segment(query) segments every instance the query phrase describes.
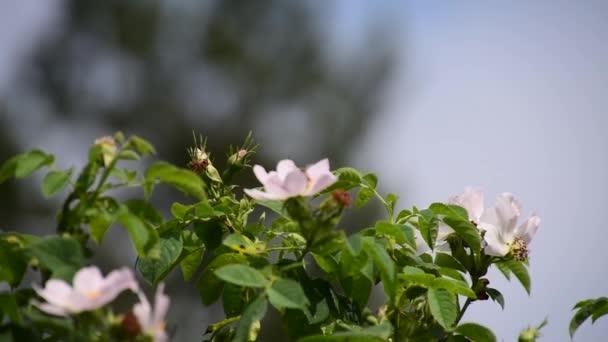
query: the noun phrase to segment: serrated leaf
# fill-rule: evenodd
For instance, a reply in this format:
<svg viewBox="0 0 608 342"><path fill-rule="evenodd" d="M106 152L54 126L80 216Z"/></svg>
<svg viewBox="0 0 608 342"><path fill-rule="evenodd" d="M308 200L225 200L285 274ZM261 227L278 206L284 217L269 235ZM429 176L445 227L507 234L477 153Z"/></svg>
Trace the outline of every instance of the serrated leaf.
<svg viewBox="0 0 608 342"><path fill-rule="evenodd" d="M363 175L363 180L364 180L374 189L376 189L378 182L378 178L376 174L372 173L369 173L364 176Z"/></svg>
<svg viewBox="0 0 608 342"><path fill-rule="evenodd" d="M71 168L70 170L66 171L50 171L44 178L42 187L44 196L49 197L55 194L63 189L69 183L72 172Z"/></svg>
<svg viewBox="0 0 608 342"><path fill-rule="evenodd" d="M148 256L155 257L155 255L147 255L156 248L159 238L158 233L135 214L128 212L126 212L119 215L117 219L127 230L135 248L139 256L144 257Z"/></svg>
<svg viewBox="0 0 608 342"><path fill-rule="evenodd" d="M250 303L248 305L243 312L241 319L238 324L235 336L233 342L246 342L251 341L256 339L257 333L252 331L252 326L254 326L254 323L262 320L266 313L268 304L267 299L263 296L259 296ZM252 336L251 336L252 334L256 336ZM254 339L249 338L254 337Z"/></svg>
<svg viewBox="0 0 608 342"><path fill-rule="evenodd" d="M30 175L37 170L43 167L48 165L52 165L54 161L54 156L46 153L40 150L32 150L22 155L18 158L16 166L14 172L15 178L22 178Z"/></svg>
<svg viewBox="0 0 608 342"><path fill-rule="evenodd" d="M70 282L74 274L85 265L86 261L80 243L73 239L69 238L64 238L57 236L51 236L37 241L31 244L27 248L27 253L37 258L39 262L51 271L54 278L59 278Z"/></svg>
<svg viewBox="0 0 608 342"><path fill-rule="evenodd" d="M158 178L162 182L170 185L182 192L201 200L206 198L205 188L205 184L197 174L187 169L177 167L165 162L156 162L147 169L145 176L146 181L151 182ZM147 194L149 196L150 189L148 189Z"/></svg>
<svg viewBox="0 0 608 342"><path fill-rule="evenodd" d="M224 283L215 274L216 270L221 267L232 264L239 264L246 263L247 261L246 257L240 254L234 253L227 253L225 254L220 254L207 265L198 280L196 285L203 304L209 305L216 301L220 296L222 292Z"/></svg>
<svg viewBox="0 0 608 342"><path fill-rule="evenodd" d="M479 252L481 247L481 237L479 231L471 222L455 218L450 216L443 217L443 222L452 228L475 252Z"/></svg>
<svg viewBox="0 0 608 342"><path fill-rule="evenodd" d="M221 267L216 270L215 275L219 278L227 282L237 285L247 287L265 287L269 284L269 280L259 271L249 266L238 264L234 264Z"/></svg>
<svg viewBox="0 0 608 342"><path fill-rule="evenodd" d="M503 295L497 290L493 288L486 288L486 292L490 297L493 301L497 302L502 308L504 310L505 303Z"/></svg>
<svg viewBox="0 0 608 342"><path fill-rule="evenodd" d="M439 324L446 329L449 329L454 323L458 313L456 302L456 296L447 290L442 288L429 288L427 292L427 297L430 310L432 315Z"/></svg>
<svg viewBox="0 0 608 342"><path fill-rule="evenodd" d="M358 191L358 192L356 196L356 207L359 208L361 207L371 200L374 196L374 192L371 188L363 187Z"/></svg>
<svg viewBox="0 0 608 342"><path fill-rule="evenodd" d="M462 323L454 330L458 333L466 337L475 342L496 342L496 337L493 332L489 329L481 325L474 323Z"/></svg>
<svg viewBox="0 0 608 342"><path fill-rule="evenodd" d="M181 239L181 235L177 233L171 233L159 239L159 258L145 257L139 257L136 264L136 268L147 282L156 287L157 284L164 279L171 270L175 267L182 252L183 247L183 243Z"/></svg>
<svg viewBox="0 0 608 342"><path fill-rule="evenodd" d="M527 269L524 263L516 260L509 260L500 263L508 267L508 268L516 277L522 285L528 294L530 294L531 288L531 282L529 274Z"/></svg>
<svg viewBox="0 0 608 342"><path fill-rule="evenodd" d="M282 310L287 308L303 310L304 312L308 310L307 307L310 303L299 283L293 280L284 278L280 278L272 284L272 286L266 289L267 296L271 304L278 309Z"/></svg>

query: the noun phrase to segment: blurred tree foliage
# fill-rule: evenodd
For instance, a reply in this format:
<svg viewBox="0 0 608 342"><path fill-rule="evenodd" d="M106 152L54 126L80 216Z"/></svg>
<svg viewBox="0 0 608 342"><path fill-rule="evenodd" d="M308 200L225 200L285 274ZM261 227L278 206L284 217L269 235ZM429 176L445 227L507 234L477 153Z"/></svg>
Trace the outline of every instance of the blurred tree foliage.
<svg viewBox="0 0 608 342"><path fill-rule="evenodd" d="M227 145L237 143L252 129L257 136L276 134L274 138L257 139L264 145L255 161L269 165L282 156L274 155L269 145L277 144L294 132L299 132L296 143L298 151L290 151L289 156L300 159L330 157L335 165L342 164L348 147L362 132L372 117L382 85L392 69L393 47L385 30L372 30L364 40L365 49L360 49L361 56L344 61L331 55L327 48L329 26L327 12L333 8L323 2L267 0L263 1L137 0L66 0L64 4L63 25L51 39L37 46L32 59L25 62L10 96L0 108L0 130L7 132L13 128L14 118L30 115L39 103L50 120L67 125L99 125L111 132L121 130L149 138L159 149L160 158L178 162L186 160L185 147L192 142L191 130L208 135L212 152L224 151ZM24 199L18 200L14 183L3 184L0 208L3 229L18 229ZM11 134L1 134L0 159L4 160L22 149ZM283 111L291 111L289 119L280 121ZM53 208L41 208L41 212L51 216ZM288 127L303 123L302 127Z"/></svg>

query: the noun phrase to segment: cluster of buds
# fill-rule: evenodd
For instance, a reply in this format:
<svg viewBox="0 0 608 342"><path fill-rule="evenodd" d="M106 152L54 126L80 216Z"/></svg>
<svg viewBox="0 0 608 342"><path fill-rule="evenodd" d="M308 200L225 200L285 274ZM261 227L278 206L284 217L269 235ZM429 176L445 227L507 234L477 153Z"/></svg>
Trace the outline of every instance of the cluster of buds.
<svg viewBox="0 0 608 342"><path fill-rule="evenodd" d="M210 154L206 150L206 141L201 137L197 147L197 142L195 137L195 147L189 148L188 151L190 158L188 165L191 170L200 175L204 175L213 182L222 183L222 179L217 169L213 165L211 161Z"/></svg>

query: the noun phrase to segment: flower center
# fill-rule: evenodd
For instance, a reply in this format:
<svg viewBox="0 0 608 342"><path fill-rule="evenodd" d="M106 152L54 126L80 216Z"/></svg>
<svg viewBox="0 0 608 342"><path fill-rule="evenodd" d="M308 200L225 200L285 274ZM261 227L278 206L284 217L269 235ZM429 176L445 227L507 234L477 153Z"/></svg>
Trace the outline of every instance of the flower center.
<svg viewBox="0 0 608 342"><path fill-rule="evenodd" d="M93 290L92 291L88 291L83 294L89 299L94 300L99 299L100 295L99 291Z"/></svg>
<svg viewBox="0 0 608 342"><path fill-rule="evenodd" d="M510 245L511 249L511 253L513 257L517 260L522 261L526 261L528 258L528 246L526 242L522 239L520 238L516 238Z"/></svg>

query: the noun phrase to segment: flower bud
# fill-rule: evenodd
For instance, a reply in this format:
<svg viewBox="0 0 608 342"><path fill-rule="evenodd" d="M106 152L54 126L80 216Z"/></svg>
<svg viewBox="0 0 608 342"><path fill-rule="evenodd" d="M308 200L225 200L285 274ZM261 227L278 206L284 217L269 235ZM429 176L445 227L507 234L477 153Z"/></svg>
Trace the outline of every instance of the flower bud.
<svg viewBox="0 0 608 342"><path fill-rule="evenodd" d="M102 162L104 167L108 167L110 163L111 163L117 152L117 146L115 141L113 137L109 136L105 136L95 140L95 146L99 146L101 148L101 152Z"/></svg>
<svg viewBox="0 0 608 342"><path fill-rule="evenodd" d="M120 324L123 331L129 338L134 338L138 336L142 332L141 327L135 314L131 310L124 315L122 320Z"/></svg>
<svg viewBox="0 0 608 342"><path fill-rule="evenodd" d="M349 207L352 203L352 196L347 191L341 190L336 190L331 193L331 194L334 201L341 207L345 208Z"/></svg>

